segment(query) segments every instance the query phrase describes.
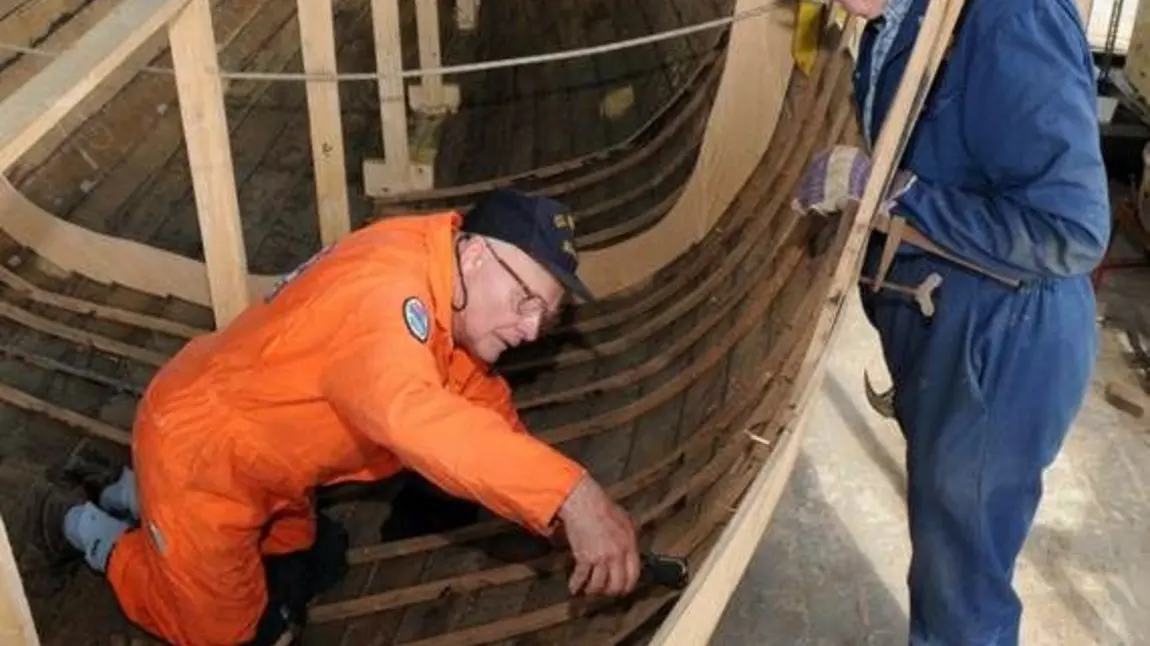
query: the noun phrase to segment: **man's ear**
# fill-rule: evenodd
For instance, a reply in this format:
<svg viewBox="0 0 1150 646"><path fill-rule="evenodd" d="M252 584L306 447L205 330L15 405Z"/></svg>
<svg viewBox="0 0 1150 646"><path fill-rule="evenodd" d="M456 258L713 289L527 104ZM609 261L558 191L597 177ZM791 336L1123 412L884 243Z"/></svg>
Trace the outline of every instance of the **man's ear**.
<svg viewBox="0 0 1150 646"><path fill-rule="evenodd" d="M482 240L477 236L472 235L464 238L461 243L460 254L460 268L464 273L468 274L476 270L485 262L484 245Z"/></svg>

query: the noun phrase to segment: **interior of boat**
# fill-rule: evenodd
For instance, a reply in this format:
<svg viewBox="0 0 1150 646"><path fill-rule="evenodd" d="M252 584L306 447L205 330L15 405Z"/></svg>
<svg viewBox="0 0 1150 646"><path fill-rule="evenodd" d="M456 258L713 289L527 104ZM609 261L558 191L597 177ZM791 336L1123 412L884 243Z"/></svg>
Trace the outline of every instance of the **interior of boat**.
<svg viewBox="0 0 1150 646"><path fill-rule="evenodd" d="M338 236L324 231L331 177L316 170L323 155L342 166L345 228L356 229L385 218L466 209L487 190L507 186L560 199L573 209L583 277L600 298L575 306L543 340L507 353L497 366L513 386L516 405L530 431L582 463L637 520L644 549L679 556L701 571L751 494L770 499L758 484L768 469L785 475L793 430L861 238L856 219L814 220L789 208L801 172L813 154L835 143L859 141L851 104L850 23L825 16L814 60L801 66L793 56L795 3L758 0L498 0L332 0L330 16L338 83L310 80L300 6L294 0L170 0L161 4L209 5L236 202L244 284L256 295ZM128 464L135 407L156 370L188 341L221 325L210 218L197 172L199 155L175 67L190 54L169 45L170 31L155 28L9 161L0 194L0 507L41 644L162 644L126 620L102 577L85 567L48 568L24 527L29 483L63 478L77 459ZM649 644L684 592L652 585L622 600L572 599L567 590L570 555L471 504L442 499L412 478L318 491L321 509L350 531L349 574L312 604L308 626L296 643L318 645ZM124 0L0 0L0 114L91 33L124 18ZM456 66L464 72L406 77L396 105L373 77L382 58L381 16L396 16L403 71ZM337 106L337 145L316 147L317 98L326 87L327 107ZM689 32L622 47L611 45L689 28ZM468 64L513 59L521 63L468 70ZM405 171L381 171L400 151Z"/></svg>

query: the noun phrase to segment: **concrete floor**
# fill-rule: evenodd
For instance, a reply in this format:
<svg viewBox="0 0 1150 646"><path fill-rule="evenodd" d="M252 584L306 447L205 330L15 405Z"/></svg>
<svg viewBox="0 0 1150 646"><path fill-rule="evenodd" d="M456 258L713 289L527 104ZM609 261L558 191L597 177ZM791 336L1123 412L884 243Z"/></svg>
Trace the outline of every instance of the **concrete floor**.
<svg viewBox="0 0 1150 646"><path fill-rule="evenodd" d="M843 335L831 356L822 393L788 489L711 642L717 646L761 644L800 645L906 644L907 596L904 581L910 551L905 529L903 441L895 424L878 416L866 402L861 375L866 367L880 389L888 382L874 334L853 299L845 316ZM1113 328L1113 319L1139 306L1150 321L1150 269L1109 273L1099 296L1103 344L1091 393L1058 459L1047 475L1045 497L1019 562L1015 582L1024 603L1023 645L1150 645L1150 412L1141 420L1114 408L1101 395L1108 380L1121 379L1134 383L1134 374L1123 357L1125 337Z"/></svg>

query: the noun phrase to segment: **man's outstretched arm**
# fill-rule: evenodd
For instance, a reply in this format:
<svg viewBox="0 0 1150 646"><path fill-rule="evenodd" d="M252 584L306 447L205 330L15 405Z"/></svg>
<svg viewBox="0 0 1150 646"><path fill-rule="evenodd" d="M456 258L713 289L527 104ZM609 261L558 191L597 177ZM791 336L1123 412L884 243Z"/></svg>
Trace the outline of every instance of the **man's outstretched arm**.
<svg viewBox="0 0 1150 646"><path fill-rule="evenodd" d="M335 348L322 380L323 392L339 416L370 439L388 448L405 464L453 495L478 502L489 510L544 535L561 505L584 474L584 468L536 438L514 431L502 415L448 391L443 384L431 349L408 329L404 316L404 300L418 297L425 306L430 302L428 294L416 287L387 284L365 289L357 311L349 319L339 348Z"/></svg>

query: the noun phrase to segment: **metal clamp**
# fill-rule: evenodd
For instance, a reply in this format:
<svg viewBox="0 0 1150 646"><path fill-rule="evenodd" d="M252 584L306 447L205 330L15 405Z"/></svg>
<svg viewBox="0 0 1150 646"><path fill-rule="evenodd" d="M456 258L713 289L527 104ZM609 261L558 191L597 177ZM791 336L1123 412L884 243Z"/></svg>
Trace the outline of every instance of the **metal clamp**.
<svg viewBox="0 0 1150 646"><path fill-rule="evenodd" d="M875 290L883 288L913 296L923 314L928 318L933 316L935 309L933 298L933 293L942 282L941 276L936 273L931 273L917 286L913 287L887 282L878 287L880 280L863 276L859 278L860 283L873 285Z"/></svg>
<svg viewBox="0 0 1150 646"><path fill-rule="evenodd" d="M961 258L941 248L912 226L902 216L890 216L879 212L870 225L874 230L885 233L887 237L884 243L879 269L874 288L876 292L882 287L899 245L904 242L952 262L977 273L995 280L1011 288L1018 288L1021 284L1020 280L1006 277Z"/></svg>

